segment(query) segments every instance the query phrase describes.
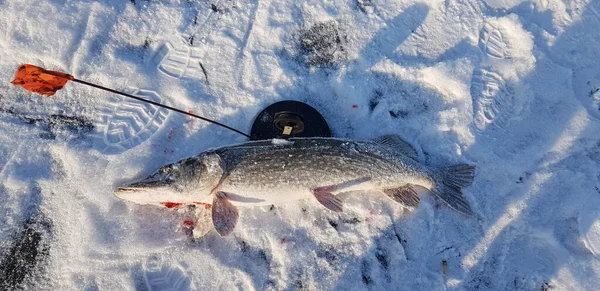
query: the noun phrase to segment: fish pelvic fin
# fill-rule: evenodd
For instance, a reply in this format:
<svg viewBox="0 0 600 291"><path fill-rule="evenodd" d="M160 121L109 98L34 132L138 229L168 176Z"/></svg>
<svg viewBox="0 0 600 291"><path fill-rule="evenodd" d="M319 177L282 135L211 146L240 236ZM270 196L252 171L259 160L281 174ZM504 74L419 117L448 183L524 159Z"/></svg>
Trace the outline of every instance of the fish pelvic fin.
<svg viewBox="0 0 600 291"><path fill-rule="evenodd" d="M322 205L331 210L335 212L343 212L343 202L337 197L330 192L335 186L329 186L327 187L323 187L317 188L312 190L315 197Z"/></svg>
<svg viewBox="0 0 600 291"><path fill-rule="evenodd" d="M442 200L452 208L460 212L471 216L473 213L469 204L463 195L461 189L472 184L474 177L475 165L461 164L453 166L441 168L438 173L438 181L436 181L436 185L431 192Z"/></svg>

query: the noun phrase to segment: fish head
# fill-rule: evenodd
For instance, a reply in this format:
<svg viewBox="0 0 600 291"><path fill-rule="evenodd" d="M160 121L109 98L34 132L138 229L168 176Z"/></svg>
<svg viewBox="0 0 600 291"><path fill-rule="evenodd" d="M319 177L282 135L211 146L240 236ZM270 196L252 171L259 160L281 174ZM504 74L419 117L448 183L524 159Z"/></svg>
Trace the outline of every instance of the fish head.
<svg viewBox="0 0 600 291"><path fill-rule="evenodd" d="M193 203L207 198L218 184L224 172L224 168L220 158L217 154L211 153L204 153L197 156L187 158L174 163L163 166L150 175L140 180L120 186L115 192L116 197L140 204L188 203Z"/></svg>

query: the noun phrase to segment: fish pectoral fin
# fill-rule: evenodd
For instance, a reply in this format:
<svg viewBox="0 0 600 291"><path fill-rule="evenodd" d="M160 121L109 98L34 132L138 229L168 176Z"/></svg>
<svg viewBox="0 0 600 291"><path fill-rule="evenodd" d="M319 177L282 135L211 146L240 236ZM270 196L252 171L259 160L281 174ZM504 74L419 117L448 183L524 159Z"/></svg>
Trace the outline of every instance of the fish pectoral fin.
<svg viewBox="0 0 600 291"><path fill-rule="evenodd" d="M238 210L229 200L227 197L227 193L223 192L217 192L213 201L212 208L212 218L213 224L217 232L222 236L226 236L230 234L234 229L237 223L239 215Z"/></svg>
<svg viewBox="0 0 600 291"><path fill-rule="evenodd" d="M385 189L381 192L383 192L389 197L395 201L402 204L406 206L414 207L418 207L420 199L414 185L410 184L405 184L407 185L401 187Z"/></svg>
<svg viewBox="0 0 600 291"><path fill-rule="evenodd" d="M343 202L337 197L331 193L329 187L325 187L323 188L319 188L313 189L313 193L316 199L323 205L327 208L335 212L342 212L343 210Z"/></svg>

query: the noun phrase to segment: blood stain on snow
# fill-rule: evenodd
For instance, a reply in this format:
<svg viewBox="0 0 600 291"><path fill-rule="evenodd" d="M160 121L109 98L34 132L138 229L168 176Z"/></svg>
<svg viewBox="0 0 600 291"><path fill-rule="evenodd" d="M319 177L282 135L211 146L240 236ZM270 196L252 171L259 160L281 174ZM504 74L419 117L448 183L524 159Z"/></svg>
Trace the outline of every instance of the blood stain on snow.
<svg viewBox="0 0 600 291"><path fill-rule="evenodd" d="M351 106L353 107L351 108L357 109L359 106L357 104L355 104Z"/></svg>
<svg viewBox="0 0 600 291"><path fill-rule="evenodd" d="M188 125L193 123L194 120L195 119L190 116L188 116L188 121L185 123L188 124ZM190 114L194 114L194 112L195 111L191 110L186 111Z"/></svg>
<svg viewBox="0 0 600 291"><path fill-rule="evenodd" d="M182 206L183 204L184 203L168 202L161 202L160 204L164 205L166 208L170 209L174 208L178 208Z"/></svg>
<svg viewBox="0 0 600 291"><path fill-rule="evenodd" d="M373 217L375 213L372 209L371 212L370 210L366 218L365 219L366 222L369 223L373 220Z"/></svg>
<svg viewBox="0 0 600 291"><path fill-rule="evenodd" d="M204 206L205 209L209 209L211 208L211 204L200 202L193 202L194 204Z"/></svg>
<svg viewBox="0 0 600 291"><path fill-rule="evenodd" d="M187 219L182 222L183 226L183 227L188 228L193 228L195 225L195 221L188 219Z"/></svg>

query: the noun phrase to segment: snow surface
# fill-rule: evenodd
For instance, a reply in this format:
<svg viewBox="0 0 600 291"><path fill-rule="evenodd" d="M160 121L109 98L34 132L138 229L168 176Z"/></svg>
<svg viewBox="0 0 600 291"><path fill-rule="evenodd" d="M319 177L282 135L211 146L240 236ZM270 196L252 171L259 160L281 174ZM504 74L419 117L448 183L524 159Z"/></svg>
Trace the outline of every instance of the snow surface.
<svg viewBox="0 0 600 291"><path fill-rule="evenodd" d="M87 1L53 0L0 0L0 225L0 272L5 275L18 268L17 276L4 276L0 285L41 290L365 290L598 290L600 286L600 193L600 1L583 0L431 0L185 1L115 0ZM119 184L147 174L161 166L213 147L243 142L245 137L212 125L72 82L50 99L29 93L9 83L20 63L34 64L185 109L247 132L258 111L278 100L303 100L323 113L336 137L362 139L395 132L416 146L424 163L439 166L466 162L478 165L474 184L463 190L477 216L464 217L425 195L418 209L410 211L373 192L345 197L345 212L337 215L312 200L283 205L240 209L240 221L232 234L224 239L213 231L194 241L181 222L190 217L188 211L136 205L116 198L112 192ZM36 232L36 260L15 259L15 250L26 249Z"/></svg>

